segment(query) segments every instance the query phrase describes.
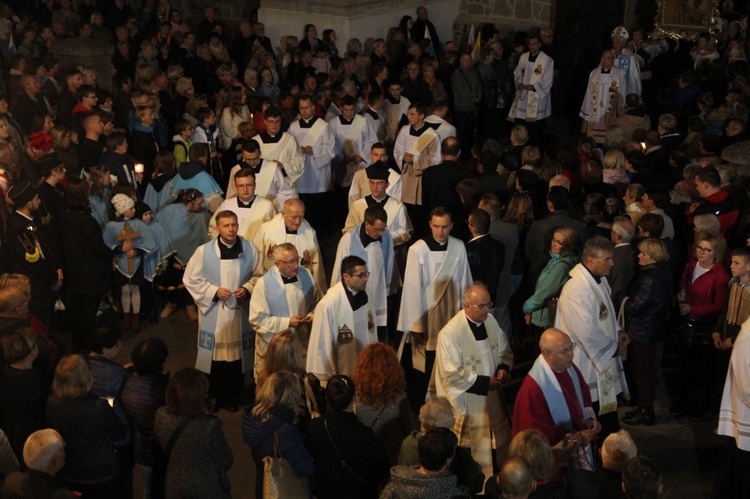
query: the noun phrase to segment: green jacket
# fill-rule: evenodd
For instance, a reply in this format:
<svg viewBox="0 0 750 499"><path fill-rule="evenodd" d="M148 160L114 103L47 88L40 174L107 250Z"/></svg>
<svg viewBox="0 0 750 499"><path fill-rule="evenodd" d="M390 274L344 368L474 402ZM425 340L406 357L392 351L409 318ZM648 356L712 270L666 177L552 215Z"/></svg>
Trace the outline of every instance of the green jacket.
<svg viewBox="0 0 750 499"><path fill-rule="evenodd" d="M532 313L532 323L537 326L546 329L553 325L550 319L547 303L550 298L558 297L561 291L563 286L569 278L569 272L579 261L577 254L573 253L558 254L550 253L551 258L541 273L537 281L534 293L526 301L523 306L523 313Z"/></svg>

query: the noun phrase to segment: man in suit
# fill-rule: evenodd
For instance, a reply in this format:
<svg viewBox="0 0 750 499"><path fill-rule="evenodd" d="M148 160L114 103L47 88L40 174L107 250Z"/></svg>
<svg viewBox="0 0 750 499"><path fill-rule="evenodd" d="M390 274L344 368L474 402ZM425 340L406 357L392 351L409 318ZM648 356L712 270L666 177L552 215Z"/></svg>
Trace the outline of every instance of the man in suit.
<svg viewBox="0 0 750 499"><path fill-rule="evenodd" d="M500 326L510 337L512 333L508 305L512 292L512 265L519 242L519 231L517 225L503 221L500 217L502 212L503 205L499 198L493 194L486 194L481 197L478 207L488 213L490 220L489 234L494 239L502 243L505 249L504 260L500 274L496 293L493 299L495 303L491 313L497 320Z"/></svg>
<svg viewBox="0 0 750 499"><path fill-rule="evenodd" d="M503 243L491 237L489 233L490 227L490 218L488 213L480 209L473 209L469 215L468 223L472 238L466 245L467 257L474 281L480 281L486 285L492 302L494 303L497 297L498 282L505 263L505 247Z"/></svg>
<svg viewBox="0 0 750 499"><path fill-rule="evenodd" d="M442 206L451 211L454 219L461 214L461 201L456 191L456 186L458 182L471 176L469 172L461 167L458 161L461 149L459 141L456 137L448 137L441 142L441 151L443 162L425 170L422 175L422 204L426 212L431 212L434 208Z"/></svg>
<svg viewBox="0 0 750 499"><path fill-rule="evenodd" d="M611 289L611 295L615 310L619 310L622 301L625 296L628 287L635 273L636 269L637 255L638 251L631 243L635 233L635 226L629 218L625 217L616 217L612 226L610 238L615 245L613 256L614 264L609 277L609 281Z"/></svg>

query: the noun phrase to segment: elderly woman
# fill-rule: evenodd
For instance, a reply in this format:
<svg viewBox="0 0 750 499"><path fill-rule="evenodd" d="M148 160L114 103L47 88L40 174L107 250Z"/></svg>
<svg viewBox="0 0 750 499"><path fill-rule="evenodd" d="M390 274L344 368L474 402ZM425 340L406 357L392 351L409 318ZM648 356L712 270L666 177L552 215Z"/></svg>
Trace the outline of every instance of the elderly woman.
<svg viewBox="0 0 750 499"><path fill-rule="evenodd" d="M554 231L550 246L550 259L540 274L536 284L534 292L526 301L523 306L523 310L526 324L532 326L537 345L542 332L553 325L554 317L551 311L555 309L557 299L565 283L569 278L569 271L578 263L579 237L576 231L568 227L562 227Z"/></svg>
<svg viewBox="0 0 750 499"><path fill-rule="evenodd" d="M420 430L412 432L402 441L397 464L402 465L418 466L420 462L418 451L418 441L425 433L435 428L443 428L452 429L455 424L455 412L449 401L444 397L430 397L420 409L419 418ZM457 483L476 494L482 491L484 478L481 467L471 456L470 449L458 447L453 460L450 465L451 472L457 476Z"/></svg>
<svg viewBox="0 0 750 499"><path fill-rule="evenodd" d="M206 404L208 396L208 378L201 372L193 368L183 368L169 381L166 391L166 406L157 410L155 421L155 435L165 454L166 461L165 498L196 497L231 498L230 485L227 473L233 462L233 454L224 436L220 420L206 413Z"/></svg>
<svg viewBox="0 0 750 499"><path fill-rule="evenodd" d="M629 355L628 359L636 389L638 408L628 412L622 421L628 424L637 424L652 425L656 422L653 407L657 382L657 347L663 340L663 332L667 325L671 307L673 291L672 275L666 262L669 258L668 248L664 242L658 239L645 239L638 244L639 253L638 257L639 269L628 289L625 304L625 328L630 336Z"/></svg>
<svg viewBox="0 0 750 499"><path fill-rule="evenodd" d="M716 369L719 364L719 351L713 347L712 333L724 303L729 277L723 266L723 261L726 245L724 238L716 232L705 232L698 236L694 247L695 255L687 264L680 280L677 296L681 313L686 323L683 338L680 358L681 362L681 388L671 410L675 415L682 416L689 412L691 420L700 421L709 416L714 405L713 386L718 379ZM694 386L698 388L698 396L691 397L690 390Z"/></svg>
<svg viewBox="0 0 750 499"><path fill-rule="evenodd" d="M263 486L263 462L265 457L280 455L287 460L298 476L306 478L312 477L315 467L313 459L307 449L302 435L294 424L297 419L303 403L301 385L297 376L290 372L281 371L275 373L268 377L258 391L255 407L247 407L242 420L242 435L245 442L251 449L256 468L255 497L264 497Z"/></svg>
<svg viewBox="0 0 750 499"><path fill-rule="evenodd" d="M53 383L53 394L48 397L46 422L49 427L58 431L66 443L66 463L58 475L69 488L81 492L84 497L100 497L125 498L127 490L121 465L115 452L113 442L123 439L127 432L107 400L88 394L94 381L83 356L79 355L70 355L63 358L57 366Z"/></svg>
<svg viewBox="0 0 750 499"><path fill-rule="evenodd" d="M354 406L354 412L362 423L373 430L387 451L391 465L395 465L398 460L399 447L405 436L409 434L413 426L405 388L406 384L403 370L393 348L383 343L376 343L366 347L360 354L355 368L354 379L357 390Z"/></svg>
<svg viewBox="0 0 750 499"><path fill-rule="evenodd" d="M523 457L531 466L535 487L530 497L559 498L567 497L562 479L557 469L553 452L545 436L539 430L529 429L518 433L511 442L508 457L519 456ZM496 475L489 478L485 492L487 497L504 497L500 491Z"/></svg>

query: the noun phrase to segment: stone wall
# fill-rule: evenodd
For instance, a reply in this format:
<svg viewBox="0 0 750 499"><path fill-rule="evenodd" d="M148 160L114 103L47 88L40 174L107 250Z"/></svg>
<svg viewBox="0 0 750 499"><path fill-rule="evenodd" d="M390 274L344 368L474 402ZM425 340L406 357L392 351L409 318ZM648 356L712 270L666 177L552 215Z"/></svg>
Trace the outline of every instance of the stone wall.
<svg viewBox="0 0 750 499"><path fill-rule="evenodd" d="M478 31L481 25L487 23L493 23L498 30L503 34L527 29L534 26L541 27L554 25L554 13L555 0L459 0L459 13L454 24L454 38L457 42L466 37L471 25Z"/></svg>

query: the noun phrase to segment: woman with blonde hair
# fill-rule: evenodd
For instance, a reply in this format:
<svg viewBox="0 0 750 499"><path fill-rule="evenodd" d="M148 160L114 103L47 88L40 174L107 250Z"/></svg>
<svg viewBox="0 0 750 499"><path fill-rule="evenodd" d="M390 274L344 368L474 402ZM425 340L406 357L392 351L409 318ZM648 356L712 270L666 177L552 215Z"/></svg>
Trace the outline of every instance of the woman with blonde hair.
<svg viewBox="0 0 750 499"><path fill-rule="evenodd" d="M305 445L302 435L294 424L298 417L303 402L302 391L298 376L290 372L283 371L274 373L267 378L257 393L255 407L245 409L242 421L242 435L245 442L251 449L256 466L256 477L263 477L263 462L265 457L280 455L290 464L298 476L308 478L314 474L314 462ZM255 497L263 497L263 479L256 479Z"/></svg>
<svg viewBox="0 0 750 499"><path fill-rule="evenodd" d="M630 184L630 179L624 167L625 165L625 156L623 152L617 149L613 149L606 152L603 159L603 182L610 184Z"/></svg>
<svg viewBox="0 0 750 499"><path fill-rule="evenodd" d="M521 456L528 462L532 469L536 487L533 496L538 497L565 497L565 490L556 467L553 452L546 438L539 430L529 429L518 433L510 444L508 457Z"/></svg>
<svg viewBox="0 0 750 499"><path fill-rule="evenodd" d="M225 149L230 149L234 141L240 139L240 134L238 128L239 124L251 120L251 112L246 104L245 90L241 87L233 87L229 90L229 94L226 106L221 112L221 117L219 122L219 126L221 146Z"/></svg>
<svg viewBox="0 0 750 499"><path fill-rule="evenodd" d="M126 430L107 400L89 394L94 379L82 355L70 355L63 358L57 366L52 386L53 392L47 400L46 422L49 427L59 432L66 444L66 464L57 475L69 488L81 492L84 497L102 497L125 498L127 489L125 476L112 442L122 440L126 435Z"/></svg>
<svg viewBox="0 0 750 499"><path fill-rule="evenodd" d="M625 209L626 215L630 218L634 225L636 225L640 219L646 212L641 203L643 197L645 193L644 187L640 184L630 184L626 189L623 199L625 203Z"/></svg>
<svg viewBox="0 0 750 499"><path fill-rule="evenodd" d="M723 236L715 232L705 232L695 238L694 255L686 265L679 283L677 297L685 325L680 358L681 386L671 410L676 416L683 416L689 412L691 420L700 421L708 417L716 404L713 395L713 387L716 383L716 369L720 361L720 353L713 345L712 334L724 304L729 276L724 268L723 261L727 245ZM697 387L700 393L691 395L691 387Z"/></svg>
<svg viewBox="0 0 750 499"><path fill-rule="evenodd" d="M376 343L366 347L359 355L353 378L357 388L353 411L364 425L372 429L385 447L392 465L397 463L399 450L402 440L414 429L405 390L406 386L405 376L394 349L385 343Z"/></svg>
<svg viewBox="0 0 750 499"><path fill-rule="evenodd" d="M638 260L639 268L627 290L627 299L624 303L625 319L624 325L630 336L628 361L636 387L638 409L627 412L622 421L627 424L638 424L651 425L655 424L654 404L658 374L656 359L659 342L663 342L664 331L667 326L673 297L673 281L672 274L667 264L669 253L666 244L659 239L645 239L638 244Z"/></svg>

